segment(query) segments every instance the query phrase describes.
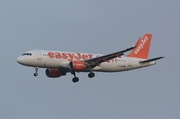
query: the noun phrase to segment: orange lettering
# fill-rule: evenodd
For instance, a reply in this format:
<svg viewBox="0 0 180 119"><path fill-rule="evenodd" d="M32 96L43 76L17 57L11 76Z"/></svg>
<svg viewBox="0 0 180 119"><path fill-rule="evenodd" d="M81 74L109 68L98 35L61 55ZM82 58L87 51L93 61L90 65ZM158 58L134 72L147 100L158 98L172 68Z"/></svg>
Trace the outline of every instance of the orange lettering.
<svg viewBox="0 0 180 119"><path fill-rule="evenodd" d="M77 61L82 59L85 60L89 58L93 58L93 55L91 54L85 54L77 53L77 55L69 53L62 53L58 52L52 53L54 52L48 52L49 59L50 58L55 58L59 59L63 58L64 59L68 59L68 61L73 61L74 59L77 60ZM99 57L98 55L97 57ZM104 58L103 60L105 60Z"/></svg>
<svg viewBox="0 0 180 119"><path fill-rule="evenodd" d="M55 53L55 57L61 59L61 54L57 52Z"/></svg>
<svg viewBox="0 0 180 119"><path fill-rule="evenodd" d="M117 59L115 57L115 61L117 64Z"/></svg>
<svg viewBox="0 0 180 119"><path fill-rule="evenodd" d="M73 57L77 60L80 60L81 58L81 54L79 53L76 54L79 56L75 56Z"/></svg>
<svg viewBox="0 0 180 119"><path fill-rule="evenodd" d="M52 52L48 52L49 59L50 58L54 58L54 53Z"/></svg>
<svg viewBox="0 0 180 119"><path fill-rule="evenodd" d="M89 58L92 58L94 56L92 54L88 54Z"/></svg>
<svg viewBox="0 0 180 119"><path fill-rule="evenodd" d="M62 53L62 55L63 59L67 59L68 57L66 53Z"/></svg>
<svg viewBox="0 0 180 119"><path fill-rule="evenodd" d="M106 60L105 62L110 62L110 60Z"/></svg>
<svg viewBox="0 0 180 119"><path fill-rule="evenodd" d="M74 55L75 54L72 54L68 53L69 57L68 61L69 59L69 61L73 61Z"/></svg>
<svg viewBox="0 0 180 119"><path fill-rule="evenodd" d="M84 60L88 59L88 57L85 53L84 55L83 53L82 58Z"/></svg>

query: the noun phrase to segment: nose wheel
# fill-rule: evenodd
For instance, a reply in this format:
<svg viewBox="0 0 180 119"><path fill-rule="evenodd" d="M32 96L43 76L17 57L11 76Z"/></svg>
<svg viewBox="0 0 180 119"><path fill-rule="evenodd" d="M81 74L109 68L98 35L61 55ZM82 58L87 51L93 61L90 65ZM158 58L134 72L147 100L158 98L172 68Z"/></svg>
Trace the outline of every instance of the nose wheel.
<svg viewBox="0 0 180 119"><path fill-rule="evenodd" d="M38 67L35 67L35 71L34 76L38 76Z"/></svg>
<svg viewBox="0 0 180 119"><path fill-rule="evenodd" d="M34 76L38 76L38 73L34 73Z"/></svg>

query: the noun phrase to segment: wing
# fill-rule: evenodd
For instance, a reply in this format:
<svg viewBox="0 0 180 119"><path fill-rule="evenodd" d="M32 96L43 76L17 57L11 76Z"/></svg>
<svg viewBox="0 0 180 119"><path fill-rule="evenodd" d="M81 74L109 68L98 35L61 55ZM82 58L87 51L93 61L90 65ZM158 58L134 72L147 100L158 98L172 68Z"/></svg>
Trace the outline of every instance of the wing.
<svg viewBox="0 0 180 119"><path fill-rule="evenodd" d="M135 48L134 46L129 48L128 48L124 50L113 53L98 57L85 60L85 61L88 67L89 66L91 68L93 68L98 65L106 61L110 60L114 58L119 57L123 55L124 55L124 53L131 50Z"/></svg>

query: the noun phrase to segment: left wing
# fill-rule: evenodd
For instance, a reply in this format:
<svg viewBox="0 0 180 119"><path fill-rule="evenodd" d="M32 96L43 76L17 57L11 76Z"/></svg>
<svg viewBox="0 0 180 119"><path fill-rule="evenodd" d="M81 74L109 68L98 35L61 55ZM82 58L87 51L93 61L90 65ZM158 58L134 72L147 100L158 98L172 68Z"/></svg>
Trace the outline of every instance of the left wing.
<svg viewBox="0 0 180 119"><path fill-rule="evenodd" d="M114 58L119 57L123 55L124 55L124 53L131 50L135 48L134 46L129 48L128 48L124 50L113 53L98 57L94 58L88 59L84 61L87 65L88 66L91 68L93 68L98 65L104 62Z"/></svg>

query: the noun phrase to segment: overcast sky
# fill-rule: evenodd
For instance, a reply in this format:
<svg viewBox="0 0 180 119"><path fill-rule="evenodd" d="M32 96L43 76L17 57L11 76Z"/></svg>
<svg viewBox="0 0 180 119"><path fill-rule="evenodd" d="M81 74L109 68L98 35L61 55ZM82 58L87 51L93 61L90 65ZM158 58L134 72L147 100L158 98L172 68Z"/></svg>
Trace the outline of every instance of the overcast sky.
<svg viewBox="0 0 180 119"><path fill-rule="evenodd" d="M14 1L0 0L0 51L1 57L0 64L1 68L0 73L0 118L3 119L91 119L180 119L180 77L179 64L180 58L179 54L180 36L180 14L179 0L138 0L134 1L128 0L40 0L33 0L29 1L19 0ZM77 84L72 83L72 79L73 75L69 75L54 79L47 78L45 74L45 69L39 69L39 77L33 77L34 68L19 65L16 61L17 57L26 51L37 49L67 51L94 53L100 53L104 54L122 50L133 45L139 37L143 36L146 33L153 33L153 38L149 58L153 58L159 56L164 56L167 58L157 61L157 65L141 69L126 72L112 73L96 73L96 77L89 79L86 73L78 73L77 76L81 79Z"/></svg>

